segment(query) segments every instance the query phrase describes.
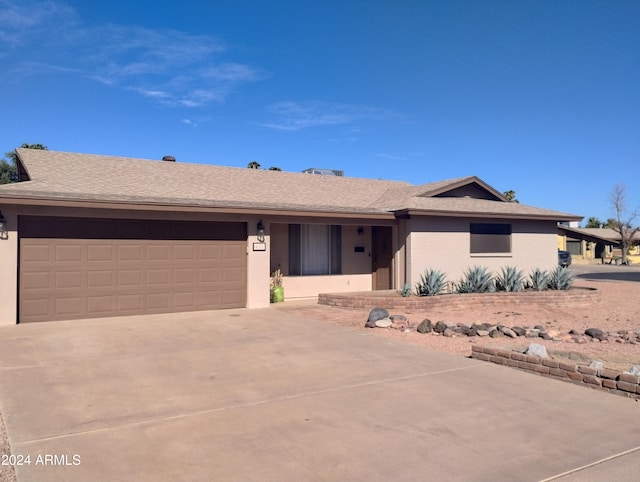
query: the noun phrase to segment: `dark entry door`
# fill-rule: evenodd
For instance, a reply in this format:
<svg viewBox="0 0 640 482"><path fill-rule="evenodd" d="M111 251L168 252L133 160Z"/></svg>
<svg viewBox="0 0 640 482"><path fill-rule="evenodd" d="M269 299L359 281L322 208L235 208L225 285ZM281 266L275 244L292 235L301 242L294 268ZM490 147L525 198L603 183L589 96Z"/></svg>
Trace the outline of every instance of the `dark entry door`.
<svg viewBox="0 0 640 482"><path fill-rule="evenodd" d="M392 288L392 227L372 227L372 258L373 290L388 290Z"/></svg>

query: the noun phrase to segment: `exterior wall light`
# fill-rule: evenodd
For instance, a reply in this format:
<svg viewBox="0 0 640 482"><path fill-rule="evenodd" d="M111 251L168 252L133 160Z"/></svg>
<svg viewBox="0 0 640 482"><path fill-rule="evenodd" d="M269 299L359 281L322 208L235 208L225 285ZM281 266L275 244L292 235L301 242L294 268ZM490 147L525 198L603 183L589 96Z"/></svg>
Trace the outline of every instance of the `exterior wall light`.
<svg viewBox="0 0 640 482"><path fill-rule="evenodd" d="M259 221L257 225L257 238L259 242L264 242L265 238L265 230L262 221Z"/></svg>
<svg viewBox="0 0 640 482"><path fill-rule="evenodd" d="M359 236L364 236L364 228L362 227L358 227L357 232Z"/></svg>
<svg viewBox="0 0 640 482"><path fill-rule="evenodd" d="M6 220L0 211L0 233L2 233L6 232Z"/></svg>

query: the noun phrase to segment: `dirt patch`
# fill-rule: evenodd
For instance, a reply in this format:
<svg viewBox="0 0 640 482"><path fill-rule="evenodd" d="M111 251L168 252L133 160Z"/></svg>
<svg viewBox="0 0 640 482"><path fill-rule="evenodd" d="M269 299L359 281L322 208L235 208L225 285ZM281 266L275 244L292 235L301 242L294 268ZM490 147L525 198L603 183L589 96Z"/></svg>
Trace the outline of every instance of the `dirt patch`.
<svg viewBox="0 0 640 482"><path fill-rule="evenodd" d="M470 324L481 323L502 324L508 326L530 327L541 325L548 329L566 333L573 329L583 332L589 328L597 328L605 331L632 330L638 332L640 327L640 283L629 282L587 281L581 280L575 283L575 287L594 288L601 292L598 301L564 307L543 305L515 307L508 304L476 307L472 309L440 306L430 311L418 312L409 314L390 310L391 315L397 314L405 316L409 321L416 324L428 317L434 324L440 320ZM466 357L470 356L473 344L499 347L524 349L533 341L546 346L548 352L554 357L587 364L592 360L601 360L607 368L626 371L632 365L640 365L640 345L596 341L583 344L535 339L521 337L507 343L504 338L472 337L461 336L449 337L377 328L373 329L363 327L370 310L337 308L321 305L289 305L285 304L276 308L292 313L362 330L368 330L376 335L402 340L417 345Z"/></svg>

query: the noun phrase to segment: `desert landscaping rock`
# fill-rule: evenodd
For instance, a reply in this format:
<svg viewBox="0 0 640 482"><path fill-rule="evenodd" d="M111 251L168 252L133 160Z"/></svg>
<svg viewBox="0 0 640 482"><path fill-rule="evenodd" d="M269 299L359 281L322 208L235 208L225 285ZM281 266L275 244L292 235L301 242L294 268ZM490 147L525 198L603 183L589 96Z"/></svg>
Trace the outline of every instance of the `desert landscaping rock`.
<svg viewBox="0 0 640 482"><path fill-rule="evenodd" d="M502 329L501 330L504 335L511 338L517 338L518 335L517 335L515 331L508 327L502 327Z"/></svg>
<svg viewBox="0 0 640 482"><path fill-rule="evenodd" d="M442 334L448 327L445 321L438 321L433 328L433 330L434 332Z"/></svg>
<svg viewBox="0 0 640 482"><path fill-rule="evenodd" d="M424 319L417 327L417 331L424 334L426 333L430 333L433 331L431 319Z"/></svg>
<svg viewBox="0 0 640 482"><path fill-rule="evenodd" d="M390 327L393 323L390 318L383 318L385 319L381 319L377 320L374 322L376 327L382 328L386 328Z"/></svg>
<svg viewBox="0 0 640 482"><path fill-rule="evenodd" d="M367 321L372 322L374 322L382 319L389 318L389 314L387 310L383 308L375 308L370 311Z"/></svg>
<svg viewBox="0 0 640 482"><path fill-rule="evenodd" d="M456 332L456 331L448 327L444 330L443 335L443 336L450 337L451 337L455 336Z"/></svg>
<svg viewBox="0 0 640 482"><path fill-rule="evenodd" d="M430 319L426 318L418 325L412 324L405 315L393 315L389 317L374 321L368 320L365 327L376 327L391 328L398 331L409 332L414 330L423 334L431 333L437 335L443 335L449 338L459 335L467 337L481 337L488 336L492 338L506 337L514 340L520 337L575 344L598 343L636 344L640 343L640 332L631 330L623 330L607 332L597 328L588 328L583 332L573 329L564 332L554 328L537 325L533 328L517 326L512 327L501 324L479 323L468 324L463 322L453 322L441 320L433 324ZM371 311L369 318L376 318L387 312L384 308L377 308Z"/></svg>
<svg viewBox="0 0 640 482"><path fill-rule="evenodd" d="M595 328L588 328L584 333L589 336L596 339L601 340L603 340L605 336L603 331L599 329Z"/></svg>
<svg viewBox="0 0 640 482"><path fill-rule="evenodd" d="M541 358L549 358L547 350L545 346L543 345L537 344L535 343L531 343L528 347L525 352L525 354L530 355L538 356Z"/></svg>

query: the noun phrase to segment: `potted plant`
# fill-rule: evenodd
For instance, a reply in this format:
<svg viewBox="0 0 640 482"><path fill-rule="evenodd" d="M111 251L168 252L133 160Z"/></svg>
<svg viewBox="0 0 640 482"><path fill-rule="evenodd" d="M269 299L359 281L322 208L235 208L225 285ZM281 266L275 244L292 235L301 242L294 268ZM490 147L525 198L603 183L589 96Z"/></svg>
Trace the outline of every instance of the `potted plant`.
<svg viewBox="0 0 640 482"><path fill-rule="evenodd" d="M270 298L271 303L276 303L283 302L284 298L283 277L280 269L278 267L271 275Z"/></svg>

